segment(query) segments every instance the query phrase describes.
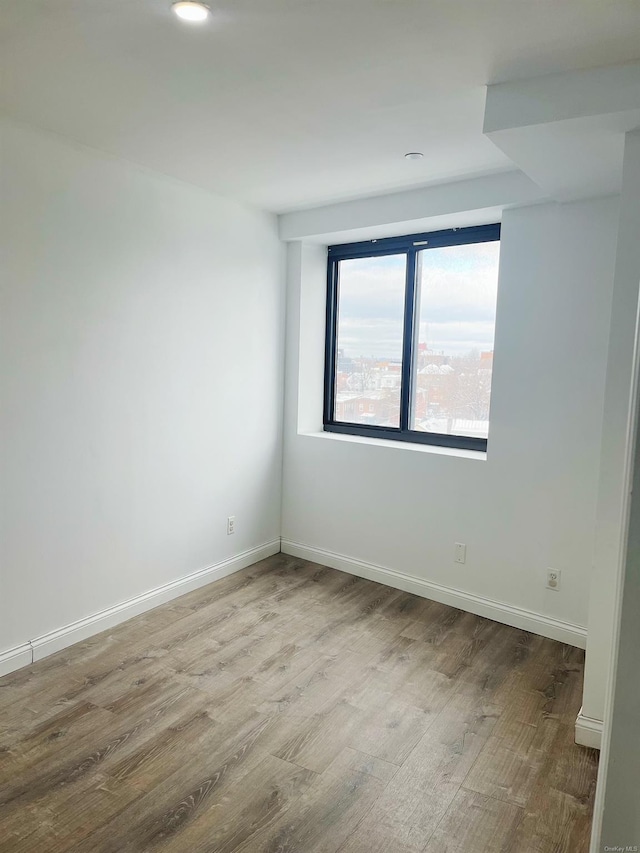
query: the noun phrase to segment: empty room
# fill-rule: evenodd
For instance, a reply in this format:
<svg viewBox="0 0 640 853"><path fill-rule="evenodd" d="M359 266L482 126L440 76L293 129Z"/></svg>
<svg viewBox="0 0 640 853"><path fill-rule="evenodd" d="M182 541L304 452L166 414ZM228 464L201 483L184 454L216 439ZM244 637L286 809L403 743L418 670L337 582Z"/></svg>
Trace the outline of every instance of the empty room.
<svg viewBox="0 0 640 853"><path fill-rule="evenodd" d="M640 276L640 3L630 0L0 0L0 852L18 853L599 853L640 849L640 466L637 455Z"/></svg>

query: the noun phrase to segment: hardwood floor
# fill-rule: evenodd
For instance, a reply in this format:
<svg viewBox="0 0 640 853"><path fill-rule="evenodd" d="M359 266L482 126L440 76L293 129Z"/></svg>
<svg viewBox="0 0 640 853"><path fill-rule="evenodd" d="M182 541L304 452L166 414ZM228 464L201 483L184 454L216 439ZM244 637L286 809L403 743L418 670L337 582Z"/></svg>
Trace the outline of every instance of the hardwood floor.
<svg viewBox="0 0 640 853"><path fill-rule="evenodd" d="M573 744L573 725L580 706L583 652L470 614L281 554L204 588L0 680L0 850L4 853L365 853L578 853L587 852L598 754Z"/></svg>

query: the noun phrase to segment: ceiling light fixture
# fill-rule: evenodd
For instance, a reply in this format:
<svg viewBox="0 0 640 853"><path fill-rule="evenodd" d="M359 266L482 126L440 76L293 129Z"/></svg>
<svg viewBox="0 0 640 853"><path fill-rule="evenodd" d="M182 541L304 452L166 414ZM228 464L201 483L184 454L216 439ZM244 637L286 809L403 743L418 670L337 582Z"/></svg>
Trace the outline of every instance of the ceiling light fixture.
<svg viewBox="0 0 640 853"><path fill-rule="evenodd" d="M174 13L182 20L193 23L202 23L208 18L210 11L208 6L196 0L177 0L170 5Z"/></svg>
<svg viewBox="0 0 640 853"><path fill-rule="evenodd" d="M404 155L405 159L410 160L419 160L423 158L423 153L419 152L409 152Z"/></svg>

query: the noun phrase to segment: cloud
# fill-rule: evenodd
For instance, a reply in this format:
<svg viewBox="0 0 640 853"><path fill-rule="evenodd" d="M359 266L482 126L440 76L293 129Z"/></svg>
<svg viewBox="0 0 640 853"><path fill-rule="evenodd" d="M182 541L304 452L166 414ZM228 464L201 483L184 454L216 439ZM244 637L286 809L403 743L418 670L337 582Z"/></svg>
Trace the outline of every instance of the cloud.
<svg viewBox="0 0 640 853"><path fill-rule="evenodd" d="M483 243L426 250L420 253L420 267L419 340L433 350L452 355L462 354L472 349L488 350L493 348L499 253L499 243ZM373 258L355 259L341 262L338 346L351 356L359 356L399 358L402 346L405 276L405 255L396 255Z"/></svg>
<svg viewBox="0 0 640 853"><path fill-rule="evenodd" d="M340 265L339 317L364 320L387 319L401 323L403 318L406 271L405 256L394 255L377 258L357 259L342 261Z"/></svg>

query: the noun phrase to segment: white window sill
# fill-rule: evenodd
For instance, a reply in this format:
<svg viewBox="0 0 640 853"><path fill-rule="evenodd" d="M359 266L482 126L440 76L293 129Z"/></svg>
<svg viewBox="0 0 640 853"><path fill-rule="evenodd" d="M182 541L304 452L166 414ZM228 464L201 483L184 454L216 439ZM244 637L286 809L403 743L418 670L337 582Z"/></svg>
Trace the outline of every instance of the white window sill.
<svg viewBox="0 0 640 853"><path fill-rule="evenodd" d="M322 431L311 431L307 432L299 432L298 435L314 438L319 438L331 441L354 443L381 447L404 451L424 453L434 455L455 457L481 461L487 461L487 452L425 444L374 438Z"/></svg>

